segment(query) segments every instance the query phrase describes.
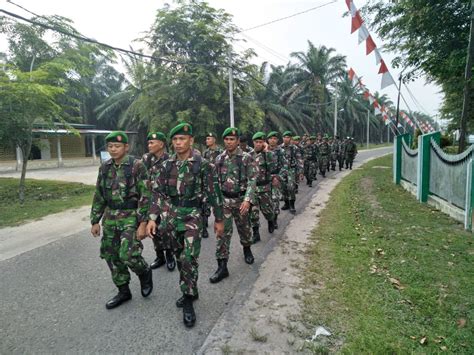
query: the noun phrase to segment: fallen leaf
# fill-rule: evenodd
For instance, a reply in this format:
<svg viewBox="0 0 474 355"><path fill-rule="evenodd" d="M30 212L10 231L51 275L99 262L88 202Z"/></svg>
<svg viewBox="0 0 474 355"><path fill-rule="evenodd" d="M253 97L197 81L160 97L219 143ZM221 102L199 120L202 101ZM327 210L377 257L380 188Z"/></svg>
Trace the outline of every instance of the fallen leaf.
<svg viewBox="0 0 474 355"><path fill-rule="evenodd" d="M442 346L439 348L443 351L447 351L447 347L446 346Z"/></svg>
<svg viewBox="0 0 474 355"><path fill-rule="evenodd" d="M421 338L419 342L421 345L426 345L427 343L427 337L425 336Z"/></svg>
<svg viewBox="0 0 474 355"><path fill-rule="evenodd" d="M414 336L411 336L409 337L413 340L414 340L418 339Z"/></svg>
<svg viewBox="0 0 474 355"><path fill-rule="evenodd" d="M452 262L448 262L448 266L452 266L455 264Z"/></svg>
<svg viewBox="0 0 474 355"><path fill-rule="evenodd" d="M466 324L466 319L461 318L461 320L460 318L457 322L458 326L458 328L463 328Z"/></svg>
<svg viewBox="0 0 474 355"><path fill-rule="evenodd" d="M394 278L389 278L389 280L395 288L396 288L400 290L405 288L400 282L400 281Z"/></svg>

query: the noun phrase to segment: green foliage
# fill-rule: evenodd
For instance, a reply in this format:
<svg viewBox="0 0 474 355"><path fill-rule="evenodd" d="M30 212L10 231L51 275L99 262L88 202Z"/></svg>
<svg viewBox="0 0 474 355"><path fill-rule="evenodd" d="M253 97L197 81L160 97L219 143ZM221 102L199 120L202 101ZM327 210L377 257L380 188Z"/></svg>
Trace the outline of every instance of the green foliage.
<svg viewBox="0 0 474 355"><path fill-rule="evenodd" d="M440 140L440 147L443 148L449 146L451 146L453 143L453 138L449 135L441 135Z"/></svg>

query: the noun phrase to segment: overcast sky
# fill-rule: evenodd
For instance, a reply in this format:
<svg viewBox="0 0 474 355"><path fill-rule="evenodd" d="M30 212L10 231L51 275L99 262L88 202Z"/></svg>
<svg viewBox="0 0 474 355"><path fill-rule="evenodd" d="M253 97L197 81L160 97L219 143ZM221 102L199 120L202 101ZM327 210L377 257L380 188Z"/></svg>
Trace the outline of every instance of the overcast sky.
<svg viewBox="0 0 474 355"><path fill-rule="evenodd" d="M352 67L371 92L379 91L386 94L396 103L397 93L395 85L380 91L381 75L378 74L374 53L365 56L365 44L358 45L357 33L350 34L351 21L349 17L341 17L346 10L345 0L336 0L335 2L304 14L260 28L244 32L249 37L246 43L239 42L236 48L253 47L259 55L258 62L267 61L273 64L286 64L289 59L289 53L297 51L306 51L308 39L317 46L322 45L335 48L338 53L346 56L348 67ZM136 0L132 1L126 0L13 0L17 3L39 14L58 14L72 19L76 27L82 34L119 47L128 48L132 41L140 36L141 32L148 30L152 23L157 9L163 6L166 1ZM248 28L299 12L320 5L327 4L333 0L209 0L210 6L222 8L234 16L234 23L243 29ZM401 90L411 109L437 115L442 98L439 87L427 84L423 79L409 85L410 90L418 100L418 104L413 102L405 89ZM3 0L0 0L0 8L29 17L25 12ZM382 55L396 81L398 74L398 70L393 69L390 64L392 56L382 50ZM383 46L383 40L371 33L379 49ZM365 0L353 0L358 8L363 6ZM6 43L0 39L0 51L6 51ZM401 109L408 109L402 101Z"/></svg>

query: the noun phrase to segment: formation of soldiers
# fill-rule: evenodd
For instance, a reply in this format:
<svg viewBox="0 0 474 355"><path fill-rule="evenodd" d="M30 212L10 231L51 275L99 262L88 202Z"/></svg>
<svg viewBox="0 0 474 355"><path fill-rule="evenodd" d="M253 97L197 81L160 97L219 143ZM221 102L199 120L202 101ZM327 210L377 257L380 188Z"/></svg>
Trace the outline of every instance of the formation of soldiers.
<svg viewBox="0 0 474 355"><path fill-rule="evenodd" d="M121 131L112 132L106 137L107 149L111 158L100 166L91 212L91 234L96 237L101 235L100 220L103 230L100 248L100 257L105 260L111 272L112 279L119 292L105 304L107 309L112 309L131 299L129 269L139 277L142 297L148 297L153 291L152 270L164 265L172 272L177 265L179 272L179 285L183 295L176 302L176 306L183 309L183 322L188 327L194 326L196 319L193 302L199 298L197 283L198 277L198 263L202 238L209 238L208 219L214 213L214 232L217 240L215 254L218 268L208 281L217 283L229 276L228 264L233 226L235 222L246 264L254 264L254 257L250 246L260 241L260 211L267 222L269 234L277 230L280 210L296 213L295 203L299 182L306 180L308 187L317 179L318 169L323 178L327 170L336 170L336 163L351 169L358 148L350 137L341 142L338 137L331 139L326 135L298 137L288 130L282 134L282 144L278 132L257 132L252 136L253 150L238 128L229 127L222 134L224 149L216 144L217 136L213 133L206 134L206 149L201 154L194 146L193 127L188 123L181 123L172 129L168 136L161 132L150 132L147 137L148 152L139 160L128 155L129 148L127 135ZM155 260L149 265L142 256L142 239L152 237L156 255ZM170 142L173 153L169 154L166 148ZM285 202L280 209L280 201Z"/></svg>

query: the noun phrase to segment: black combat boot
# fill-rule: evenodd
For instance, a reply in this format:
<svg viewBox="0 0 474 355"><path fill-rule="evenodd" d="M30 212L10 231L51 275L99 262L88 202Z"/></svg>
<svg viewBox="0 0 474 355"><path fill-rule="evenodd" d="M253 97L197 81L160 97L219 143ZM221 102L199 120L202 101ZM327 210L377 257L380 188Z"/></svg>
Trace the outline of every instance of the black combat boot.
<svg viewBox="0 0 474 355"><path fill-rule="evenodd" d="M276 231L278 228L278 223L277 218L278 220L278 215L275 215L275 218L273 222L274 228Z"/></svg>
<svg viewBox="0 0 474 355"><path fill-rule="evenodd" d="M156 254L157 256L155 260L150 264L151 269L156 269L164 265L165 265L166 261L165 257L164 252L163 250L156 250Z"/></svg>
<svg viewBox="0 0 474 355"><path fill-rule="evenodd" d="M214 274L210 277L210 281L211 283L215 283L219 282L230 275L229 274L227 267L227 259L219 259L217 260L218 264L218 268Z"/></svg>
<svg viewBox="0 0 474 355"><path fill-rule="evenodd" d="M349 169L352 170L353 163L351 162L349 166Z"/></svg>
<svg viewBox="0 0 474 355"><path fill-rule="evenodd" d="M185 296L184 294L183 296L182 296L176 301L176 305L178 308L182 308L184 304ZM193 301L197 300L199 299L199 295L197 294L193 296L191 296Z"/></svg>
<svg viewBox="0 0 474 355"><path fill-rule="evenodd" d="M289 200L285 200L283 207L281 207L281 210L288 210L290 208L289 204Z"/></svg>
<svg viewBox="0 0 474 355"><path fill-rule="evenodd" d="M209 233L208 232L207 227L203 227L202 234L202 238L207 238L209 237Z"/></svg>
<svg viewBox="0 0 474 355"><path fill-rule="evenodd" d="M299 185L297 184L296 183L295 194L298 194L298 189Z"/></svg>
<svg viewBox="0 0 474 355"><path fill-rule="evenodd" d="M269 220L268 223L268 231L269 233L273 233L275 229L275 224L274 226L275 217L273 220Z"/></svg>
<svg viewBox="0 0 474 355"><path fill-rule="evenodd" d="M290 213L294 214L296 213L295 204L295 200L290 200Z"/></svg>
<svg viewBox="0 0 474 355"><path fill-rule="evenodd" d="M256 227L252 227L253 231L253 243L256 243L260 241L261 239L261 237L259 232L259 228L257 225Z"/></svg>
<svg viewBox="0 0 474 355"><path fill-rule="evenodd" d="M254 257L252 253L251 248L250 246L246 246L244 247L243 248L244 258L246 263L249 264L253 264L254 262Z"/></svg>
<svg viewBox="0 0 474 355"><path fill-rule="evenodd" d="M106 307L107 309L111 309L119 306L123 303L131 299L132 299L132 295L130 291L128 283L124 285L118 287L119 291L118 294L111 299L106 303Z"/></svg>
<svg viewBox="0 0 474 355"><path fill-rule="evenodd" d="M312 182L313 181L309 180L308 185L310 187L312 187Z"/></svg>
<svg viewBox="0 0 474 355"><path fill-rule="evenodd" d="M196 317L193 305L193 296L189 295L184 295L183 310L183 321L186 327L192 327L194 326L196 321Z"/></svg>
<svg viewBox="0 0 474 355"><path fill-rule="evenodd" d="M148 297L152 292L153 288L153 284L152 271L150 267L148 267L142 274L138 275L140 281L141 289L141 293L143 297Z"/></svg>
<svg viewBox="0 0 474 355"><path fill-rule="evenodd" d="M167 268L169 271L173 271L175 269L176 265L175 256L174 258L173 252L169 249L168 248L165 252L166 260L166 264Z"/></svg>

